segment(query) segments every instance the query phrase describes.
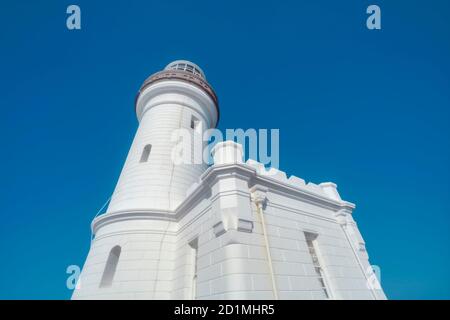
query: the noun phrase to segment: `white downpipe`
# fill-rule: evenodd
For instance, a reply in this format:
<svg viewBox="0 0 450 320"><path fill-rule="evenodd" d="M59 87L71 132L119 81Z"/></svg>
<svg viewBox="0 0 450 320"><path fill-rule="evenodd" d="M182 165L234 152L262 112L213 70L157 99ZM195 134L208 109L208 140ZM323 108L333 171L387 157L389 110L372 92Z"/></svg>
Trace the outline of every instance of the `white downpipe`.
<svg viewBox="0 0 450 320"><path fill-rule="evenodd" d="M270 248L267 234L264 216L261 202L256 202L257 210L261 220L263 234L265 242L266 251L269 268L271 278L273 294L274 294L274 299L277 300L279 299L278 294L275 278L270 250Z"/></svg>

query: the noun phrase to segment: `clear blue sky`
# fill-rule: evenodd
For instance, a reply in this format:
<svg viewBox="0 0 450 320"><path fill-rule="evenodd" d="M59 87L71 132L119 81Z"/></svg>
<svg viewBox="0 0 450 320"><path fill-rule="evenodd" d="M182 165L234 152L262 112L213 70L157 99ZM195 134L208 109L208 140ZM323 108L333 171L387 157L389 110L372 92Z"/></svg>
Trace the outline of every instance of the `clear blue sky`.
<svg viewBox="0 0 450 320"><path fill-rule="evenodd" d="M90 223L97 210L112 193L137 126L133 98L144 79L174 59L189 59L201 66L219 96L222 114L219 128L280 128L281 152L281 169L313 182L335 181L343 198L358 204L354 215L366 240L372 263L381 266L383 285L388 297L393 299L450 298L450 174L449 170L450 106L450 50L449 1L347 1L131 1L2 1L0 7L0 61L1 151L0 298L65 299L72 295L65 286L67 265L82 265L89 249ZM377 3L382 9L382 31L370 31L365 28L366 6ZM66 7L74 2L82 9L82 31L66 30Z"/></svg>

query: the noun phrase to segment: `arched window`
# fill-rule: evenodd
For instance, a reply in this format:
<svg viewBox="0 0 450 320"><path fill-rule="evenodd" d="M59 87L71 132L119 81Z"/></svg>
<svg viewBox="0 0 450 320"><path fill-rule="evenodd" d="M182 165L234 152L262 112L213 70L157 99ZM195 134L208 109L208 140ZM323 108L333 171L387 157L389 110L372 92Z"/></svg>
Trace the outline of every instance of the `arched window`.
<svg viewBox="0 0 450 320"><path fill-rule="evenodd" d="M144 148L142 153L140 161L141 163L146 162L147 162L150 155L151 150L152 146L151 144L146 144Z"/></svg>
<svg viewBox="0 0 450 320"><path fill-rule="evenodd" d="M108 287L112 285L112 283L116 270L120 255L121 251L121 247L119 246L114 246L116 247L112 248L109 254L105 267L102 278L100 283L100 287Z"/></svg>

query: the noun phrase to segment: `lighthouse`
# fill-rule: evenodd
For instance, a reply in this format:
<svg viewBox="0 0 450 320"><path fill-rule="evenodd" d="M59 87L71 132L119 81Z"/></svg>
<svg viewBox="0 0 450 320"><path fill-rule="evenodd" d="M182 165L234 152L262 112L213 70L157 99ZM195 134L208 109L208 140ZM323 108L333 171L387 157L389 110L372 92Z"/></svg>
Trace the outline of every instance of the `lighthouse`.
<svg viewBox="0 0 450 320"><path fill-rule="evenodd" d="M94 218L91 226L94 237L72 299L386 299L381 286L371 267L363 238L353 217L354 204L341 199L336 184L329 182L315 184L273 168L269 174L264 165L251 158L244 162L242 146L230 140L216 144L211 152L213 164L209 166L205 161L196 161L196 141L200 141L200 150L205 147L202 139L207 131L217 126L219 119L219 106L217 97L201 68L190 61L176 60L144 81L136 96L135 110L139 125L106 212ZM176 132L182 132L185 139L180 139ZM183 155L177 152L181 143ZM191 161L176 161L181 157L186 159Z"/></svg>

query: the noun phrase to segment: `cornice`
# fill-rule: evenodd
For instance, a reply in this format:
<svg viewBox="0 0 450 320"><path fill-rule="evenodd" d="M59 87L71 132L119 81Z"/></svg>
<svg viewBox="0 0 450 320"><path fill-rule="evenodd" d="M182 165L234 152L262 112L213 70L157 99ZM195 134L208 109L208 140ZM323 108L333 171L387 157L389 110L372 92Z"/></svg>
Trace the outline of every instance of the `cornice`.
<svg viewBox="0 0 450 320"><path fill-rule="evenodd" d="M94 235L102 227L111 223L120 221L139 220L161 220L165 221L176 222L177 220L173 212L169 211L151 210L145 210L138 209L134 210L128 210L106 213L97 217L93 220L91 224L91 228Z"/></svg>
<svg viewBox="0 0 450 320"><path fill-rule="evenodd" d="M301 200L310 204L314 205L337 212L341 210L351 214L355 207L353 203L345 201L340 202L323 196L310 191L305 188L296 187L269 177L257 174L256 169L246 164L231 164L217 165L209 167L202 175L197 186L181 204L174 211L148 210L132 210L113 212L104 214L94 219L91 226L94 234L101 227L113 222L129 220L160 220L174 222L178 222L196 205L203 200L214 184L220 179L229 176L238 177L248 181L250 188L256 185L265 187L270 192L275 193L295 199Z"/></svg>

